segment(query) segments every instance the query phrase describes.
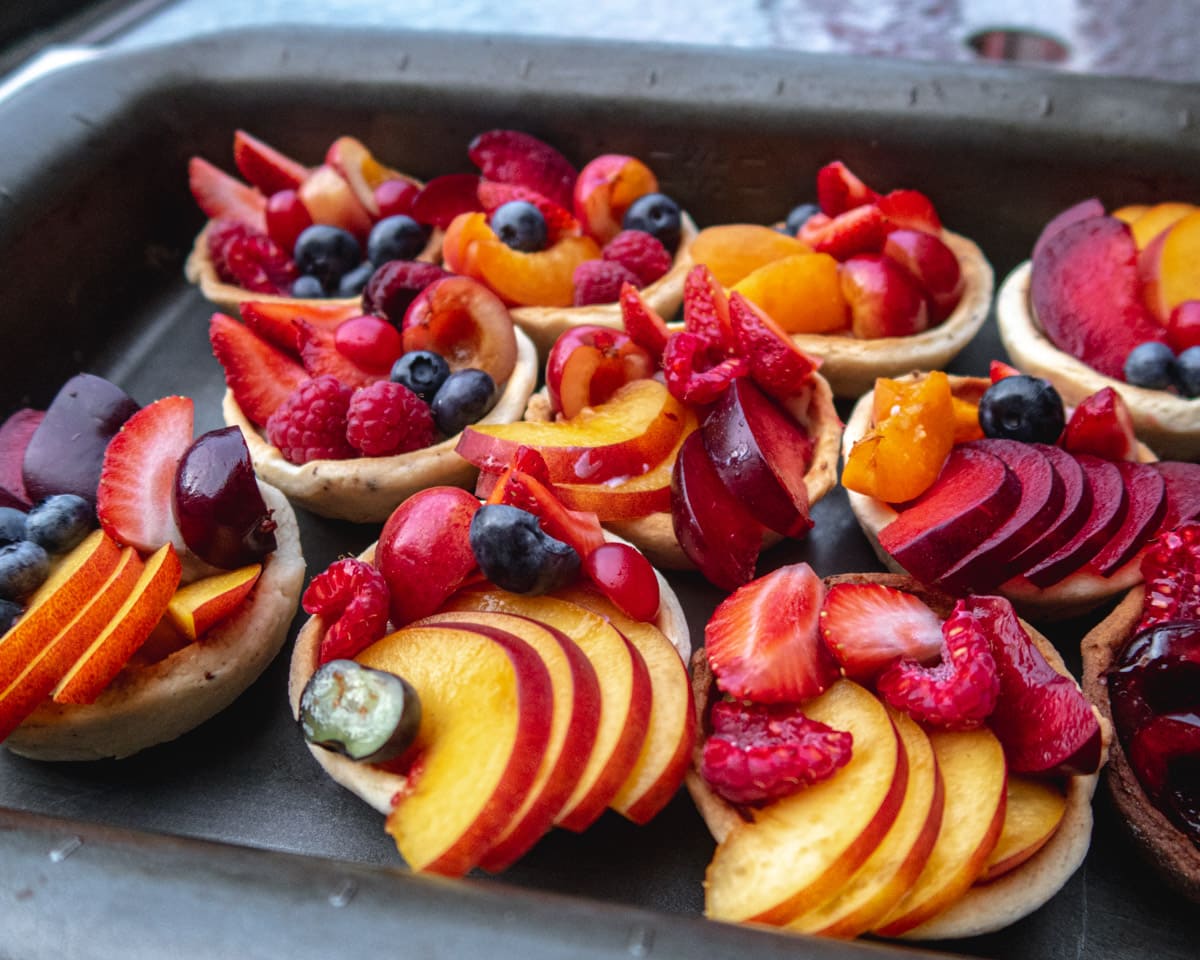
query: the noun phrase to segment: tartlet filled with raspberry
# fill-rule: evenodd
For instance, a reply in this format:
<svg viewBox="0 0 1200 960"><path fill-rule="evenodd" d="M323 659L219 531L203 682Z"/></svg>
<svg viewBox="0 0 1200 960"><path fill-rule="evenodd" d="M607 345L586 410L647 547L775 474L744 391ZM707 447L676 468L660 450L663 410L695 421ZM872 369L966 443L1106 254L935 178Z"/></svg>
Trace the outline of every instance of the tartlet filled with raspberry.
<svg viewBox="0 0 1200 960"><path fill-rule="evenodd" d="M1002 284L997 300L997 317L1002 340L1011 357L1023 370L1051 381L1070 405L1108 386L1119 392L1130 410L1138 436L1161 456L1194 461L1200 454L1200 269L1196 266L1200 244L1200 210L1190 204L1172 203L1120 208L1109 214L1094 197L1067 209L1048 223L1034 246L1031 259L1017 267Z"/></svg>
<svg viewBox="0 0 1200 960"><path fill-rule="evenodd" d="M822 580L805 563L780 568L736 591L717 608L706 629L706 646L692 658L699 742L687 785L718 846L707 872L705 914L713 919L766 923L794 932L846 938L866 934L927 940L973 936L1003 928L1047 903L1082 863L1091 841L1091 800L1111 735L1108 725L1089 704L1050 643L1016 615L1004 598L980 596L957 601L896 575L846 575Z"/></svg>
<svg viewBox="0 0 1200 960"><path fill-rule="evenodd" d="M1159 460L1135 438L1129 411L1114 389L1101 390L1069 410L1049 382L994 362L993 379L949 377L939 372L878 381L874 391L861 398L847 424L843 440L845 463L842 478L854 513L882 563L953 595L996 591L1011 600L1025 616L1035 619L1062 619L1085 612L1141 582L1140 558L1156 533L1200 514L1200 464Z"/></svg>
<svg viewBox="0 0 1200 960"><path fill-rule="evenodd" d="M822 372L838 397L859 397L879 376L892 377L917 369L944 369L982 327L992 302L993 269L976 243L944 228L933 202L919 191L901 188L882 195L861 181L839 160L819 169L816 179L817 204L801 204L777 228L748 224L725 224L702 231L692 249L693 260L708 265L722 286L737 291L771 315L803 350L823 360Z"/></svg>

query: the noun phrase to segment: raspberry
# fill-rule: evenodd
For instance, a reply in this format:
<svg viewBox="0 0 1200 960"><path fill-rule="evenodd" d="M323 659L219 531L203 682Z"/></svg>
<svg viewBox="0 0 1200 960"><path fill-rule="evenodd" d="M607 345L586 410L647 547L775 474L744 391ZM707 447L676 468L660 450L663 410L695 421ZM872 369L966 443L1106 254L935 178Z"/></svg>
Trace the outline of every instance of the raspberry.
<svg viewBox="0 0 1200 960"><path fill-rule="evenodd" d="M435 430L430 407L410 389L399 383L388 381L378 381L354 392L349 404L347 417L346 438L351 446L366 456L388 456L407 452L429 446L434 440Z"/></svg>
<svg viewBox="0 0 1200 960"><path fill-rule="evenodd" d="M1144 556L1141 568L1145 583L1143 614L1138 631L1158 623L1171 620L1200 619L1200 523L1188 523L1161 535Z"/></svg>
<svg viewBox="0 0 1200 960"><path fill-rule="evenodd" d="M381 265L372 275L363 293L362 308L364 313L383 317L399 329L409 305L424 288L439 279L448 275L446 271L434 264L423 261L406 261L394 260Z"/></svg>
<svg viewBox="0 0 1200 960"><path fill-rule="evenodd" d="M965 730L977 727L993 712L999 692L999 679L995 660L991 652L989 638L976 618L964 609L962 600L942 626L943 641L941 664L927 668L912 660L904 660L892 666L880 676L877 686L879 695L895 708L904 710L919 722L951 730Z"/></svg>
<svg viewBox="0 0 1200 960"><path fill-rule="evenodd" d="M258 232L237 221L216 220L208 233L209 253L219 277L224 281L254 292L287 295L298 274L294 261L264 233Z"/></svg>
<svg viewBox="0 0 1200 960"><path fill-rule="evenodd" d="M355 451L346 439L346 422L352 391L332 375L326 374L303 382L267 420L267 436L289 462L300 464L317 459L347 459L356 456Z"/></svg>
<svg viewBox="0 0 1200 960"><path fill-rule="evenodd" d="M638 277L639 286L646 286L662 277L672 266L672 257L661 242L651 234L640 230L624 230L617 234L603 249L602 256L604 260L619 263Z"/></svg>
<svg viewBox="0 0 1200 960"><path fill-rule="evenodd" d="M320 664L338 658L352 658L386 633L390 597L388 586L383 574L371 565L355 558L346 558L334 562L326 570L315 576L302 597L302 607L307 612L333 621L321 642L318 655Z"/></svg>
<svg viewBox="0 0 1200 960"><path fill-rule="evenodd" d="M639 285L638 277L625 267L618 263L602 259L585 260L576 267L573 275L574 291L573 305L580 306L594 304L611 303L617 301L623 283L627 282Z"/></svg>
<svg viewBox="0 0 1200 960"><path fill-rule="evenodd" d="M716 351L710 341L697 334L682 331L673 334L668 338L662 360L667 387L674 398L690 404L704 404L716 401L733 380L750 372L750 363L744 357L727 357L717 362Z"/></svg>
<svg viewBox="0 0 1200 960"><path fill-rule="evenodd" d="M849 732L837 731L820 722L805 717L798 706L787 704L750 704L719 700L712 708L710 715L713 733L703 746L701 774L717 793L733 803L745 804L769 801L792 794L801 788L828 778L850 760L854 738Z"/></svg>

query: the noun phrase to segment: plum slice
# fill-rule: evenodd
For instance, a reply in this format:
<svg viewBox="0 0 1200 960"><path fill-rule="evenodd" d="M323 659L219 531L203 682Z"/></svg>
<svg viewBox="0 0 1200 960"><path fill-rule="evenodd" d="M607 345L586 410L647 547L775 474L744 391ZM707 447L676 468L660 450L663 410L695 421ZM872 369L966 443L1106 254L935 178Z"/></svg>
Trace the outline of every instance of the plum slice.
<svg viewBox="0 0 1200 960"><path fill-rule="evenodd" d="M1149 465L1118 460L1115 464L1122 476L1130 503L1124 521L1108 543L1102 547L1090 564L1101 576L1107 577L1133 557L1160 525L1167 509L1166 484L1161 473Z"/></svg>

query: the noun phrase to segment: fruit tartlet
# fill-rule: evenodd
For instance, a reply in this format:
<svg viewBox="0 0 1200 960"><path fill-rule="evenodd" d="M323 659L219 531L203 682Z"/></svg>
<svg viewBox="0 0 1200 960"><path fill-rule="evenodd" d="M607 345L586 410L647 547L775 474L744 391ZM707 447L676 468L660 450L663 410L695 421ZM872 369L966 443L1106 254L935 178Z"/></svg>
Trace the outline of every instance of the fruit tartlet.
<svg viewBox="0 0 1200 960"><path fill-rule="evenodd" d="M980 330L991 306L993 271L977 244L944 228L933 202L919 191L901 188L882 195L866 185L838 160L817 171L816 184L817 204L798 205L779 228L748 224L728 224L704 229L692 247L693 260L708 265L720 283L764 309L807 352L825 361L821 371L839 397L857 397L870 389L877 376L892 377L914 370L943 369Z"/></svg>
<svg viewBox="0 0 1200 960"><path fill-rule="evenodd" d="M864 933L925 940L973 936L1005 927L1047 902L1083 862L1091 839L1091 800L1112 732L1067 672L1056 650L1000 597L976 596L957 601L896 575L849 575L821 580L806 563L782 567L735 592L717 608L705 631L706 647L694 656L694 683L700 740L687 784L718 845L705 879L705 912L711 919L764 922L794 932L850 938Z"/></svg>
<svg viewBox="0 0 1200 960"><path fill-rule="evenodd" d="M1116 805L1147 859L1175 888L1194 901L1200 902L1200 781L1196 778L1200 756L1197 720L1200 709L1196 672L1200 656L1200 524L1188 523L1161 536L1143 560L1145 587L1131 592L1114 611L1082 640L1084 690L1105 717L1112 721L1116 735L1106 778Z"/></svg>
<svg viewBox="0 0 1200 960"><path fill-rule="evenodd" d="M477 470L454 451L459 435L467 424L503 424L520 418L536 383L538 365L535 347L513 324L508 310L492 292L472 279L438 272L431 282L416 277L401 264L382 267L361 305L257 301L241 305L242 321L214 313L210 327L211 348L224 369L227 388L223 403L224 422L242 428L259 474L297 503L320 515L360 522L381 522L412 492L436 484L472 486Z"/></svg>
<svg viewBox="0 0 1200 960"><path fill-rule="evenodd" d="M189 183L195 202L210 219L196 239L184 272L209 301L225 312L233 312L248 299L270 302L327 301L355 304L376 270L387 262L431 262L439 257L441 234L419 218L421 182L382 165L359 140L344 135L331 144L321 165L311 169L240 129L234 134L234 161L246 184L201 158L193 157L189 164Z"/></svg>
<svg viewBox="0 0 1200 960"><path fill-rule="evenodd" d="M404 501L388 519L377 543L359 558L339 560L312 581L302 603L313 616L298 636L291 667L289 699L314 756L329 775L387 817L386 828L411 869L457 877L477 866L494 873L512 864L554 825L581 832L609 808L640 825L650 820L678 791L691 758L695 711L685 662L691 651L686 619L669 585L630 545L606 537L594 519L568 510L544 487L514 466L486 504L459 488L431 487Z"/></svg>
<svg viewBox="0 0 1200 960"><path fill-rule="evenodd" d="M881 381L857 404L843 434L843 479L853 512L880 559L888 567L951 594L1001 592L1031 619L1061 619L1081 614L1139 583L1141 553L1157 533L1200 514L1200 464L1158 460L1135 438L1129 412L1117 391L1107 387L1068 411L1048 381L1018 373L1006 364L993 363L992 379L951 377L939 372Z"/></svg>
<svg viewBox="0 0 1200 960"><path fill-rule="evenodd" d="M82 373L66 383L46 411L23 410L0 427L0 446L6 466L0 520L0 740L13 752L43 760L85 760L125 756L180 736L232 703L262 672L282 647L300 595L305 568L294 513L281 492L256 480L246 443L236 428L213 430L193 440L193 401L173 395L141 407L116 386L101 378Z"/></svg>
<svg viewBox="0 0 1200 960"><path fill-rule="evenodd" d="M453 174L431 180L426 188L433 223L446 229L441 251L446 269L482 280L512 307L515 322L529 335L543 355L566 329L583 324L620 328L621 316L617 300L622 283L632 283L655 310L670 318L680 305L684 278L692 262L689 252L697 227L674 199L660 192L657 177L642 161L627 155L605 154L592 159L579 172L557 149L519 130L490 130L474 138L467 151L481 175Z"/></svg>
<svg viewBox="0 0 1200 960"><path fill-rule="evenodd" d="M802 537L811 527L810 507L835 485L840 423L829 386L816 370L820 362L802 353L770 317L735 291L729 298L705 266L695 266L685 280L682 330L671 330L631 285L620 294L625 331L595 326L574 327L558 338L547 361L546 390L533 398L524 423L467 428L457 449L481 470L477 493L486 495L521 446L538 450L548 467L545 478L569 507L595 513L608 529L640 548L657 567L700 570L711 582L728 591L753 578L760 550L784 537Z"/></svg>
<svg viewBox="0 0 1200 960"><path fill-rule="evenodd" d="M1138 436L1161 456L1187 460L1200 459L1200 265L1200 209L1184 203L1164 203L1147 207L1125 207L1107 215L1100 201L1093 198L1071 207L1049 222L1035 244L1031 259L1016 268L1002 284L997 300L997 316L1002 342L1018 367L1052 382L1069 405L1107 387L1117 390L1129 407Z"/></svg>

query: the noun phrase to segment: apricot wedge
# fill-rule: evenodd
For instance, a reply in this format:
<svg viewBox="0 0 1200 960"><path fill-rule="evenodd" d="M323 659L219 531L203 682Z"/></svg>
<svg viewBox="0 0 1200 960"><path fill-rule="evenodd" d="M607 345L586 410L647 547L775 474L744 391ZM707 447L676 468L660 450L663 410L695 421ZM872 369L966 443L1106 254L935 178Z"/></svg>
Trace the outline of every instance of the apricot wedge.
<svg viewBox="0 0 1200 960"><path fill-rule="evenodd" d="M732 286L732 291L740 293L774 319L782 329L791 334L820 334L831 333L847 328L850 321L849 307L841 288L837 261L827 253L806 253L786 257L762 266Z"/></svg>
<svg viewBox="0 0 1200 960"><path fill-rule="evenodd" d="M1144 295L1147 306L1164 323L1176 306L1184 301L1200 299L1200 272L1195 267L1200 254L1200 210L1194 210L1181 218L1145 250L1139 264L1139 269L1145 281ZM1137 228L1136 223L1133 228L1136 236Z"/></svg>
<svg viewBox="0 0 1200 960"><path fill-rule="evenodd" d="M167 605L167 613L175 628L188 639L193 641L202 636L213 626L234 612L254 587L262 571L262 564L255 563L224 573L201 579L178 589Z"/></svg>
<svg viewBox="0 0 1200 960"><path fill-rule="evenodd" d="M721 286L730 287L760 268L783 258L809 253L812 249L803 242L769 227L755 224L725 224L704 229L697 236L691 249L694 262L707 265Z"/></svg>

